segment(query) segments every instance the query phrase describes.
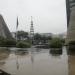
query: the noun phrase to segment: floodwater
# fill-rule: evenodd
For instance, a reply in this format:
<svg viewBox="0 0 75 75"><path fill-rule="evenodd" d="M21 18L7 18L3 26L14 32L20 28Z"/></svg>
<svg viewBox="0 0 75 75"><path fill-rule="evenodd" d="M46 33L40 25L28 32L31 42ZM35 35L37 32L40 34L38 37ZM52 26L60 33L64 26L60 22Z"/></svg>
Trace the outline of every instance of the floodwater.
<svg viewBox="0 0 75 75"><path fill-rule="evenodd" d="M5 48L0 48L0 69L1 69L6 72L11 74L12 75L75 75L75 56L71 55L67 55L67 51L65 47L63 47L63 49L59 52L51 52L51 50L49 49L35 49L37 48L23 49L24 50L20 49L18 50L14 48L12 48L9 50Z"/></svg>

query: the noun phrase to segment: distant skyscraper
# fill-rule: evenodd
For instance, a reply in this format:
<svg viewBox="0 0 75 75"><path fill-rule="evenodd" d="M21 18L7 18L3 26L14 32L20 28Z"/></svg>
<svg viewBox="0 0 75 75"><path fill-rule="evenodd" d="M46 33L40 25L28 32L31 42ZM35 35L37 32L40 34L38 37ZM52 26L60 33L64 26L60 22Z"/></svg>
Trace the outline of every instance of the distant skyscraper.
<svg viewBox="0 0 75 75"><path fill-rule="evenodd" d="M0 15L0 36L4 37L5 38L12 38L12 36L4 20L2 15Z"/></svg>
<svg viewBox="0 0 75 75"><path fill-rule="evenodd" d="M75 7L75 0L66 0L66 4L67 16L67 25L69 25L71 14L71 13L73 9L71 8Z"/></svg>
<svg viewBox="0 0 75 75"><path fill-rule="evenodd" d="M71 11L70 10L70 4L69 0L66 0L66 6L67 18L67 27L69 25L70 15Z"/></svg>
<svg viewBox="0 0 75 75"><path fill-rule="evenodd" d="M68 27L67 34L67 42L65 43L70 43L71 41L75 41L75 0L66 0L67 12L67 23Z"/></svg>
<svg viewBox="0 0 75 75"><path fill-rule="evenodd" d="M32 44L34 40L34 30L33 23L33 19L31 15L31 21L30 32L30 39L32 40Z"/></svg>

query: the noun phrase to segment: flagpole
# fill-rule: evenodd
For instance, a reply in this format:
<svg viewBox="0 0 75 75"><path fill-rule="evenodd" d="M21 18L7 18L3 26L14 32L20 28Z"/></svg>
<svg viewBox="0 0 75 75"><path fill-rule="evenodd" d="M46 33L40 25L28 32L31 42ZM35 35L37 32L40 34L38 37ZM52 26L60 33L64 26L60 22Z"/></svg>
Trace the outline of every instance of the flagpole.
<svg viewBox="0 0 75 75"><path fill-rule="evenodd" d="M16 44L18 39L17 38L17 31L19 23L18 22L18 18L17 16L17 20L16 29ZM16 55L17 57L16 61L17 71L19 68L19 64L18 59L18 55Z"/></svg>
<svg viewBox="0 0 75 75"><path fill-rule="evenodd" d="M18 18L17 16L17 20L16 29L16 43L17 41L17 35L18 23Z"/></svg>

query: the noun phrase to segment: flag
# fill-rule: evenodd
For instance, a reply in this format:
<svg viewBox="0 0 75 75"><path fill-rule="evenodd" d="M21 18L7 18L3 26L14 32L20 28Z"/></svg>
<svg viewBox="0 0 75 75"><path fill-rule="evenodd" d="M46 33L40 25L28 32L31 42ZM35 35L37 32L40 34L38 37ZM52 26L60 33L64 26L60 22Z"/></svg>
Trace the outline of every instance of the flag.
<svg viewBox="0 0 75 75"><path fill-rule="evenodd" d="M18 16L17 18L17 22L16 29L17 29L19 24L18 20Z"/></svg>

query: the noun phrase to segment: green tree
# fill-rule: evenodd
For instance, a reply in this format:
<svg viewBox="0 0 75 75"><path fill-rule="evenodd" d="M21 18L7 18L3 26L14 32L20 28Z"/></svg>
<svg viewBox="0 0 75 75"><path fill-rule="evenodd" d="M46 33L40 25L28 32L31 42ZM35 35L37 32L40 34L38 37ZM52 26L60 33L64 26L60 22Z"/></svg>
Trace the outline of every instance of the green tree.
<svg viewBox="0 0 75 75"><path fill-rule="evenodd" d="M28 32L20 31L18 31L17 33L17 37L20 41L21 38L28 38Z"/></svg>
<svg viewBox="0 0 75 75"><path fill-rule="evenodd" d="M38 33L37 32L34 36L35 41L36 40L40 40L41 39L41 35Z"/></svg>
<svg viewBox="0 0 75 75"><path fill-rule="evenodd" d="M63 44L62 40L59 38L52 38L54 39L50 40L50 47L53 48L61 48Z"/></svg>
<svg viewBox="0 0 75 75"><path fill-rule="evenodd" d="M34 39L37 44L39 44L39 43L41 40L41 35L38 33L37 32L34 36Z"/></svg>

